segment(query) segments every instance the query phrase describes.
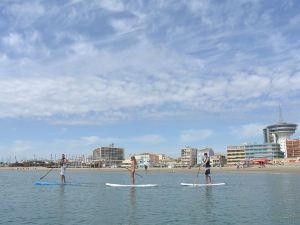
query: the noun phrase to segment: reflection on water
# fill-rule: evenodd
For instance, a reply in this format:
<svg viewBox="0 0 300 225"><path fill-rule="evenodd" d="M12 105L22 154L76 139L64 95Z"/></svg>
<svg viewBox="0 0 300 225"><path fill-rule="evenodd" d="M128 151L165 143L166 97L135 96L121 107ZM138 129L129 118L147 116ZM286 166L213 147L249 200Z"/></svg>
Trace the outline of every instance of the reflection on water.
<svg viewBox="0 0 300 225"><path fill-rule="evenodd" d="M206 215L211 215L213 212L214 206L213 199L214 201L213 196L213 188L211 187L205 187L204 200L204 210Z"/></svg>
<svg viewBox="0 0 300 225"><path fill-rule="evenodd" d="M136 213L137 209L136 204L136 188L132 187L131 189L130 187L130 197L129 201L130 199L129 213L128 224L132 225L136 225L138 224L137 221Z"/></svg>
<svg viewBox="0 0 300 225"><path fill-rule="evenodd" d="M136 190L133 186L131 189L130 187L130 198L131 208L135 210L136 206Z"/></svg>
<svg viewBox="0 0 300 225"><path fill-rule="evenodd" d="M58 195L59 201L58 199L59 205L59 213L58 211L59 216L57 217L59 217L59 221L62 223L64 222L65 208L65 187L64 185L60 185L59 192L59 197Z"/></svg>

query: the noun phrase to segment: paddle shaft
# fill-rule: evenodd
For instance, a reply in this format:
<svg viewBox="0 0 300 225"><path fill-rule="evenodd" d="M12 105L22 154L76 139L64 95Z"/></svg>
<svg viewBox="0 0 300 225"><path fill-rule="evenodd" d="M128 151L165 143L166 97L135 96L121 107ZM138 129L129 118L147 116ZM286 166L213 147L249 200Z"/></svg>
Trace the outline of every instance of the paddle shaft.
<svg viewBox="0 0 300 225"><path fill-rule="evenodd" d="M136 175L142 178L143 178L143 176L135 172ZM125 167L128 171L132 172L129 168Z"/></svg>
<svg viewBox="0 0 300 225"><path fill-rule="evenodd" d="M40 177L40 181L41 180L47 176L53 169L53 166L44 176Z"/></svg>
<svg viewBox="0 0 300 225"><path fill-rule="evenodd" d="M193 185L195 186L196 179L198 178L201 166L201 165L200 163L199 168L197 174L197 176L195 177Z"/></svg>

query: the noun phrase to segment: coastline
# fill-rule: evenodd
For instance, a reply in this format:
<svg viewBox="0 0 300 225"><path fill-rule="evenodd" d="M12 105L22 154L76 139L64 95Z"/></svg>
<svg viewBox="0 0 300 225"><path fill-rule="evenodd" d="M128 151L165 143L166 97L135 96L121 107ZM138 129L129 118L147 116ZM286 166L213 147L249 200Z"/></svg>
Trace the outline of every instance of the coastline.
<svg viewBox="0 0 300 225"><path fill-rule="evenodd" d="M260 167L237 168L235 167L212 167L211 170L212 174L215 173L300 173L300 165L293 165L289 166L268 166L260 168ZM186 168L176 168L172 169L168 168L148 168L148 173L176 173L180 172L181 173L185 172L190 173L197 173L199 168L194 167L190 169ZM73 172L79 171L96 172L124 172L129 173L125 168L68 168L68 171ZM35 171L45 171L51 169L44 167L0 167L0 170L4 170ZM137 169L137 173L145 173L144 169ZM201 167L200 173L205 170ZM54 170L60 170L60 168L54 168Z"/></svg>

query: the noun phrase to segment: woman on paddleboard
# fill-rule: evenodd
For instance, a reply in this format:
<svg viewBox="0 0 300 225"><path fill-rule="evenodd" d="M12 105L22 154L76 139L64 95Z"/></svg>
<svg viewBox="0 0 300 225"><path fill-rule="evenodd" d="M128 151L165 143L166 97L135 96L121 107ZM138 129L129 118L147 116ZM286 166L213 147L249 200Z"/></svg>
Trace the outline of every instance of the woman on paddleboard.
<svg viewBox="0 0 300 225"><path fill-rule="evenodd" d="M204 160L203 158L204 165L203 165L205 168L205 172L206 184L211 184L210 169L211 165L210 164L210 159L207 154L208 153L204 153Z"/></svg>
<svg viewBox="0 0 300 225"><path fill-rule="evenodd" d="M61 183L65 183L66 182L65 179L65 173L67 166L67 161L68 163L67 159L66 159L64 154L62 154L62 157L60 161L60 166L61 170L60 173L61 179Z"/></svg>
<svg viewBox="0 0 300 225"><path fill-rule="evenodd" d="M131 183L132 185L135 184L135 173L137 166L137 162L134 156L131 156Z"/></svg>

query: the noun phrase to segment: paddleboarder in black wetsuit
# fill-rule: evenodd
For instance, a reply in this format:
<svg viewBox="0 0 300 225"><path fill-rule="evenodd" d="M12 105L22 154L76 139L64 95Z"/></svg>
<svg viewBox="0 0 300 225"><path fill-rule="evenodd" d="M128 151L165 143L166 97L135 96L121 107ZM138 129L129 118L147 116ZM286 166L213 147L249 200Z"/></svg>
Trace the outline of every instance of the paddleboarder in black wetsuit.
<svg viewBox="0 0 300 225"><path fill-rule="evenodd" d="M204 158L203 163L204 161L205 172L206 184L210 184L211 183L210 170L211 165L210 164L210 159L207 154L208 153L204 153Z"/></svg>

